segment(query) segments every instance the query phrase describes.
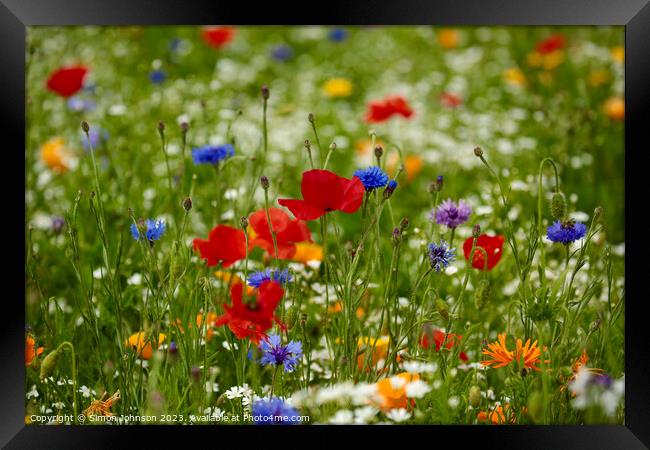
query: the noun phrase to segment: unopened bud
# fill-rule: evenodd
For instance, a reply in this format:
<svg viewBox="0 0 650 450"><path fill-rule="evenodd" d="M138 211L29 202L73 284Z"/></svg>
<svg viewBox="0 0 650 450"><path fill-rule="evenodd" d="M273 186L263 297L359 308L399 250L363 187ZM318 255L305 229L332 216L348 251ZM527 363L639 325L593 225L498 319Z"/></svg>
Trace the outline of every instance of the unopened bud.
<svg viewBox="0 0 650 450"><path fill-rule="evenodd" d="M261 185L264 190L268 190L270 186L270 183L268 177L267 178L264 174L262 177L261 175L260 181Z"/></svg>
<svg viewBox="0 0 650 450"><path fill-rule="evenodd" d="M61 349L57 348L48 354L43 360L41 365L39 379L43 380L51 375L56 367L60 355Z"/></svg>
<svg viewBox="0 0 650 450"><path fill-rule="evenodd" d="M188 212L192 209L193 203L191 198L190 197L186 197L183 202L183 208Z"/></svg>
<svg viewBox="0 0 650 450"><path fill-rule="evenodd" d="M261 91L262 97L264 100L268 100L270 93L268 86L264 85L261 87Z"/></svg>
<svg viewBox="0 0 650 450"><path fill-rule="evenodd" d="M449 316L448 307L445 301L444 302L441 298L437 298L435 302L435 306L436 310L445 320L449 320Z"/></svg>
<svg viewBox="0 0 650 450"><path fill-rule="evenodd" d="M482 279L479 283L476 290L474 296L476 309L480 311L486 306L490 299L491 287L489 281L486 279Z"/></svg>
<svg viewBox="0 0 650 450"><path fill-rule="evenodd" d="M401 230L398 228L394 228L394 229L392 233L392 240L394 244L396 244L400 242L401 238Z"/></svg>
<svg viewBox="0 0 650 450"><path fill-rule="evenodd" d="M567 206L565 196L560 192L556 192L553 196L551 202L551 214L554 219L558 220L562 220L566 217L567 211Z"/></svg>
<svg viewBox="0 0 650 450"><path fill-rule="evenodd" d="M383 148L380 146L376 146L374 149L374 154L379 160L383 154Z"/></svg>
<svg viewBox="0 0 650 450"><path fill-rule="evenodd" d="M481 158L483 155L483 150L478 146L474 148L474 152L475 156Z"/></svg>
<svg viewBox="0 0 650 450"><path fill-rule="evenodd" d="M390 180L388 183L387 187L384 189L383 194L383 199L387 199L391 197L398 184L395 180Z"/></svg>
<svg viewBox="0 0 650 450"><path fill-rule="evenodd" d="M468 396L468 401L469 405L475 408L479 406L481 398L481 391L479 386L474 385L470 388Z"/></svg>
<svg viewBox="0 0 650 450"><path fill-rule="evenodd" d="M335 142L332 142L329 147L329 150L332 151L336 150L337 147Z"/></svg>
<svg viewBox="0 0 650 450"><path fill-rule="evenodd" d="M410 223L408 218L404 217L400 222L400 230L402 231L406 230L409 226Z"/></svg>
<svg viewBox="0 0 650 450"><path fill-rule="evenodd" d="M593 221L596 223L600 220L602 216L604 211L602 206L597 206L594 211Z"/></svg>
<svg viewBox="0 0 650 450"><path fill-rule="evenodd" d="M181 132L184 134L186 134L189 129L189 124L187 122L183 122L180 124Z"/></svg>
<svg viewBox="0 0 650 450"><path fill-rule="evenodd" d="M247 218L245 217L241 217L240 220L240 224L241 228L245 230L246 229L248 228L249 222Z"/></svg>
<svg viewBox="0 0 650 450"><path fill-rule="evenodd" d="M157 129L161 137L164 137L165 125L162 121L159 121L157 125Z"/></svg>
<svg viewBox="0 0 650 450"><path fill-rule="evenodd" d="M315 117L313 113L309 113L308 118L309 122L314 123L315 119Z"/></svg>
<svg viewBox="0 0 650 450"><path fill-rule="evenodd" d="M88 133L89 131L89 124L85 120L81 122L81 126L82 130L84 133Z"/></svg>

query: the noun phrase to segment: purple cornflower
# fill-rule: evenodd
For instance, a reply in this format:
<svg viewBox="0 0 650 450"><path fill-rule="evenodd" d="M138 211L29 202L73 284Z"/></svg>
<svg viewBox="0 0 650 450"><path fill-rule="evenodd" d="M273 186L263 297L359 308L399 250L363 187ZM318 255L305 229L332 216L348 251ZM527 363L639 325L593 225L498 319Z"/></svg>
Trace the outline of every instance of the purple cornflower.
<svg viewBox="0 0 650 450"><path fill-rule="evenodd" d="M259 363L263 366L270 364L277 366L284 365L285 372L292 372L302 355L302 347L301 342L291 341L285 346L282 345L280 336L275 334L269 336L260 343L259 348L263 353Z"/></svg>
<svg viewBox="0 0 650 450"><path fill-rule="evenodd" d="M552 241L561 243L567 245L579 239L583 238L586 234L587 228L583 223L571 221L571 220L563 222L558 220L547 228L547 238Z"/></svg>
<svg viewBox="0 0 650 450"><path fill-rule="evenodd" d="M297 424L300 420L300 416L297 410L293 407L285 403L282 399L275 397L268 400L259 400L253 403L252 412L253 420L256 425L288 425Z"/></svg>
<svg viewBox="0 0 650 450"><path fill-rule="evenodd" d="M429 216L430 220L434 220L441 225L445 225L450 228L455 228L467 221L472 212L471 208L462 200L457 204L450 199L443 201L438 208L431 211Z"/></svg>
<svg viewBox="0 0 650 450"><path fill-rule="evenodd" d="M455 249L449 249L445 241L441 240L439 246L434 243L429 244L428 249L428 255L432 269L433 267L438 273L444 268L446 268L449 264L455 260Z"/></svg>
<svg viewBox="0 0 650 450"><path fill-rule="evenodd" d="M53 216L55 217L52 217L52 230L55 234L59 234L62 230L65 224L65 219L61 217L57 216Z"/></svg>
<svg viewBox="0 0 650 450"><path fill-rule="evenodd" d="M96 103L91 100L84 99L78 96L73 96L68 99L67 105L69 109L76 112L87 111L93 111L96 107Z"/></svg>
<svg viewBox="0 0 650 450"><path fill-rule="evenodd" d="M226 158L234 156L235 151L233 146L230 144L223 144L225 145L213 146L209 145L192 149L192 157L195 164L211 164L215 165Z"/></svg>
<svg viewBox="0 0 650 450"><path fill-rule="evenodd" d="M252 273L248 278L248 285L258 288L266 281L272 280L284 286L285 285L292 280L292 276L289 273L288 269L280 270L267 268L266 270Z"/></svg>
<svg viewBox="0 0 650 450"><path fill-rule="evenodd" d="M89 150L90 148L88 141L90 138L90 144L95 149L101 144L107 141L110 136L108 132L104 129L100 127L95 126L88 131L88 138L84 132L81 133L81 142L85 150Z"/></svg>

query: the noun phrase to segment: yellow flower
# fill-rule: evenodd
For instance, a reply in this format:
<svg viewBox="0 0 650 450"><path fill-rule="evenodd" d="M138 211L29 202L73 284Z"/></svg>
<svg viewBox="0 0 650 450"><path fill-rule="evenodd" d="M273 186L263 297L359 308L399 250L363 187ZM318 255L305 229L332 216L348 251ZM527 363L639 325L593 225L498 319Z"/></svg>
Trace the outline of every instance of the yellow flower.
<svg viewBox="0 0 650 450"><path fill-rule="evenodd" d="M140 357L147 360L151 358L153 353L153 349L151 344L151 340L149 337L145 337L145 332L139 332L130 336L126 342L125 345L132 348L137 352ZM158 348L162 345L166 339L166 335L160 332L158 339Z"/></svg>
<svg viewBox="0 0 650 450"><path fill-rule="evenodd" d="M57 137L49 140L41 146L41 158L46 165L51 169L63 173L70 169L70 152L65 147L65 141L61 138Z"/></svg>
<svg viewBox="0 0 650 450"><path fill-rule="evenodd" d="M548 86L552 84L553 80L553 75L551 72L547 71L543 71L538 74L538 78L541 84Z"/></svg>
<svg viewBox="0 0 650 450"><path fill-rule="evenodd" d="M367 352L372 350L372 355L368 360L370 366L376 366L380 360L385 360L388 354L388 350L390 339L388 336L383 336L377 339L368 337L358 338L358 346L360 354L358 355L357 360L358 366L360 370L363 368L367 358ZM367 366L365 370L370 370Z"/></svg>
<svg viewBox="0 0 650 450"><path fill-rule="evenodd" d="M543 61L543 57L539 52L535 51L533 51L527 55L527 61L529 66L534 67L539 67L542 65Z"/></svg>
<svg viewBox="0 0 650 450"><path fill-rule="evenodd" d="M342 78L333 78L328 80L324 85L324 90L327 96L332 97L346 97L351 95L353 89L353 85L348 79Z"/></svg>
<svg viewBox="0 0 650 450"><path fill-rule="evenodd" d="M521 87L526 85L526 79L522 71L518 68L513 67L505 70L504 73L504 77L507 82L512 85Z"/></svg>
<svg viewBox="0 0 650 450"><path fill-rule="evenodd" d="M610 75L608 71L600 69L602 70L595 70L590 73L588 79L590 86L596 87L601 85L610 80Z"/></svg>
<svg viewBox="0 0 650 450"><path fill-rule="evenodd" d="M457 47L459 43L460 37L458 30L452 29L447 28L439 30L437 34L438 40L441 46L445 49L452 49Z"/></svg>
<svg viewBox="0 0 650 450"><path fill-rule="evenodd" d="M293 257L292 260L299 262L306 263L310 261L323 261L323 247L315 243L300 242L295 244L296 246L296 252Z"/></svg>
<svg viewBox="0 0 650 450"><path fill-rule="evenodd" d="M217 271L213 274L218 278L223 281L230 286L240 283L244 283L242 279L237 275L229 272L223 271ZM254 292L254 288L251 286L246 286L247 291L247 295L252 295Z"/></svg>
<svg viewBox="0 0 650 450"><path fill-rule="evenodd" d="M551 70L555 68L561 64L564 60L564 52L561 50L556 50L543 56L543 67L547 70Z"/></svg>
<svg viewBox="0 0 650 450"><path fill-rule="evenodd" d="M605 101L603 105L603 109L606 115L610 118L614 120L623 120L625 116L625 104L623 98L619 97L611 97Z"/></svg>
<svg viewBox="0 0 650 450"><path fill-rule="evenodd" d="M617 46L611 49L611 55L614 61L618 63L623 63L625 59L625 51L624 47L620 46Z"/></svg>

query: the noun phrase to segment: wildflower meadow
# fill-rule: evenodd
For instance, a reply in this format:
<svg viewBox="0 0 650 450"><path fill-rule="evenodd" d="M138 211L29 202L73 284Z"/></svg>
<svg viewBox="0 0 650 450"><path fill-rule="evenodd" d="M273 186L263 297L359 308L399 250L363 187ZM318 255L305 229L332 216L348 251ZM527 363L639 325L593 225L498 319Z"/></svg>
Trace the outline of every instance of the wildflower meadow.
<svg viewBox="0 0 650 450"><path fill-rule="evenodd" d="M624 349L624 32L622 27L399 27L159 26L153 27L32 27L28 28L27 83L25 262L25 421L29 424L309 425L314 424L624 424Z"/></svg>

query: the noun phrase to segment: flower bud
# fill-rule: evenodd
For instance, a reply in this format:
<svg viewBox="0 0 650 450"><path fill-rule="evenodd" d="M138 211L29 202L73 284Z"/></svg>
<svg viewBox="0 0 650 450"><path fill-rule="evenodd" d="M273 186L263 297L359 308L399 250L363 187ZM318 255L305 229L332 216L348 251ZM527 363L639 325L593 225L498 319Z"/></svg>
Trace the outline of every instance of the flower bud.
<svg viewBox="0 0 650 450"><path fill-rule="evenodd" d="M472 229L472 235L474 238L478 238L480 236L481 232L481 228L479 224L475 224Z"/></svg>
<svg viewBox="0 0 650 450"><path fill-rule="evenodd" d="M383 148L380 146L376 146L374 149L374 154L377 159L381 158L381 157L383 154Z"/></svg>
<svg viewBox="0 0 650 450"><path fill-rule="evenodd" d="M261 185L264 190L268 190L270 186L270 183L268 177L267 178L264 174L262 177L261 175L260 181Z"/></svg>
<svg viewBox="0 0 650 450"><path fill-rule="evenodd" d="M437 298L435 302L435 306L436 310L445 320L449 320L449 316L448 307L445 301L444 302L441 298Z"/></svg>
<svg viewBox="0 0 650 450"><path fill-rule="evenodd" d="M307 314L305 313L301 313L300 315L300 319L299 324L301 328L302 329L304 330L306 326L307 322Z"/></svg>
<svg viewBox="0 0 650 450"><path fill-rule="evenodd" d="M51 375L56 367L61 351L60 347L51 352L43 359L40 370L40 377L39 375L40 380L43 380Z"/></svg>
<svg viewBox="0 0 650 450"><path fill-rule="evenodd" d="M474 148L474 152L475 156L480 158L483 157L483 150L478 146Z"/></svg>
<svg viewBox="0 0 650 450"><path fill-rule="evenodd" d="M602 216L604 211L602 206L597 206L594 211L593 221L596 223L600 220Z"/></svg>
<svg viewBox="0 0 650 450"><path fill-rule="evenodd" d="M400 229L402 232L408 228L410 223L408 218L404 217L400 222Z"/></svg>
<svg viewBox="0 0 650 450"><path fill-rule="evenodd" d="M270 93L268 86L264 85L261 87L261 91L262 97L264 100L268 100Z"/></svg>
<svg viewBox="0 0 650 450"><path fill-rule="evenodd" d="M487 304L489 302L490 296L491 287L489 281L486 279L482 279L479 283L474 295L475 302L475 306L479 311L483 309Z"/></svg>
<svg viewBox="0 0 650 450"><path fill-rule="evenodd" d="M400 242L401 238L401 230L398 228L394 228L393 232L392 233L392 240L394 244L396 244Z"/></svg>
<svg viewBox="0 0 650 450"><path fill-rule="evenodd" d="M383 199L387 199L391 197L398 184L395 180L390 180L386 188L384 189L383 194Z"/></svg>
<svg viewBox="0 0 650 450"><path fill-rule="evenodd" d="M190 197L186 197L183 202L183 208L188 212L192 209L193 203L191 198Z"/></svg>
<svg viewBox="0 0 650 450"><path fill-rule="evenodd" d="M189 124L187 122L183 122L180 124L181 132L184 134L186 134L189 129Z"/></svg>
<svg viewBox="0 0 650 450"><path fill-rule="evenodd" d="M337 147L335 142L332 142L329 147L330 152L331 151L335 151Z"/></svg>
<svg viewBox="0 0 650 450"><path fill-rule="evenodd" d="M479 406L481 399L481 391L479 386L474 385L470 388L468 396L468 401L469 405L475 408Z"/></svg>
<svg viewBox="0 0 650 450"><path fill-rule="evenodd" d="M164 122L160 121L159 121L157 125L157 129L162 139L163 138L164 138L165 125Z"/></svg>
<svg viewBox="0 0 650 450"><path fill-rule="evenodd" d="M248 228L249 222L247 218L245 217L241 217L240 220L240 224L241 228L245 230Z"/></svg>
<svg viewBox="0 0 650 450"><path fill-rule="evenodd" d="M309 113L308 118L309 122L311 122L313 124L315 121L315 117L313 113Z"/></svg>
<svg viewBox="0 0 650 450"><path fill-rule="evenodd" d="M81 122L81 126L82 130L84 133L88 133L89 131L89 124L85 120Z"/></svg>
<svg viewBox="0 0 650 450"><path fill-rule="evenodd" d="M559 220L563 220L567 213L567 206L565 197L561 192L556 192L553 196L551 202L551 214L554 219Z"/></svg>
<svg viewBox="0 0 650 450"><path fill-rule="evenodd" d="M540 391L535 391L529 396L528 401L528 414L535 423L539 423L543 417L544 411L544 407L543 396Z"/></svg>

